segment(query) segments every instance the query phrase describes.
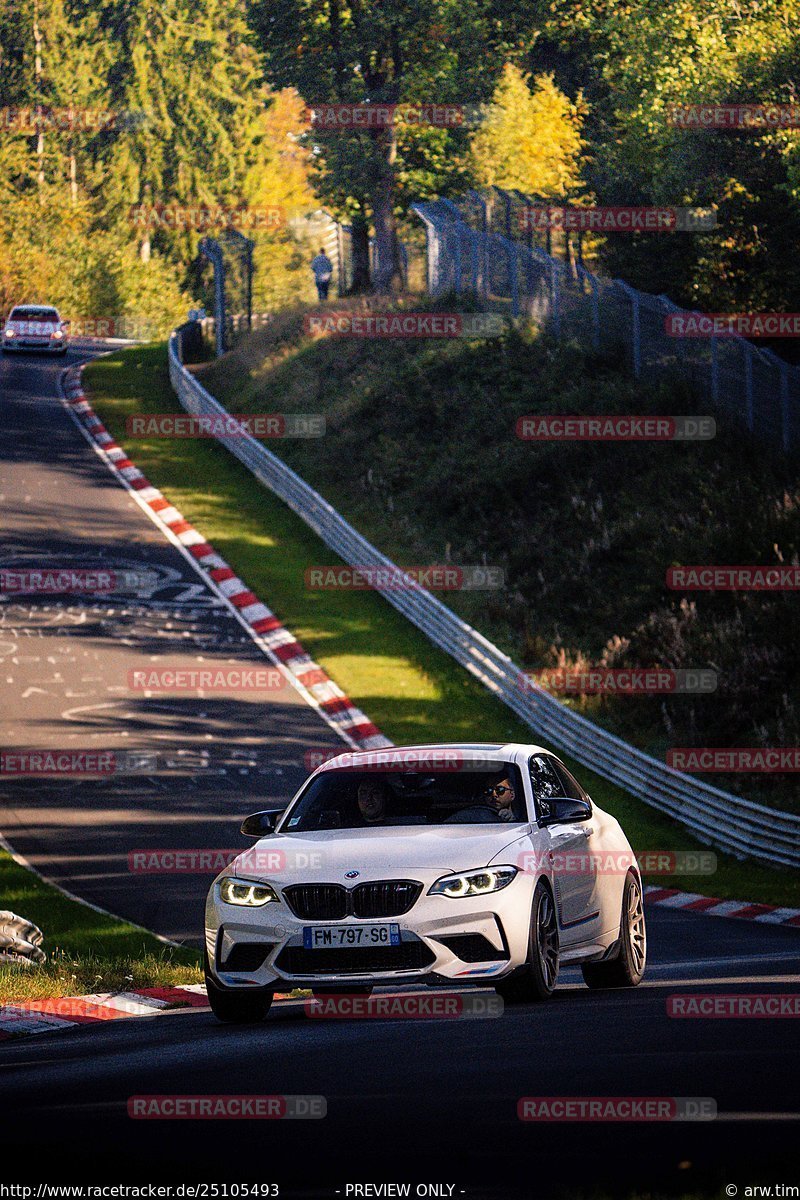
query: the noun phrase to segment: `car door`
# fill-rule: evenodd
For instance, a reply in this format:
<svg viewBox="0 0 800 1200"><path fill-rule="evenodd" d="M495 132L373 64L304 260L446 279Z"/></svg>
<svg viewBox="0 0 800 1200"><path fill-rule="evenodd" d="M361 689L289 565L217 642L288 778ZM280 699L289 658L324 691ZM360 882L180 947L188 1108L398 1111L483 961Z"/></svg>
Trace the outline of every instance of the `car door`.
<svg viewBox="0 0 800 1200"><path fill-rule="evenodd" d="M572 799L589 801L588 796L569 772L552 755L541 753L532 755L529 760L529 772L547 860L552 870L552 879L562 938L562 946L574 945L591 938L599 926L599 907L597 903L597 872L596 855L592 853L592 843L595 832L593 816L586 820L558 820L558 800Z"/></svg>

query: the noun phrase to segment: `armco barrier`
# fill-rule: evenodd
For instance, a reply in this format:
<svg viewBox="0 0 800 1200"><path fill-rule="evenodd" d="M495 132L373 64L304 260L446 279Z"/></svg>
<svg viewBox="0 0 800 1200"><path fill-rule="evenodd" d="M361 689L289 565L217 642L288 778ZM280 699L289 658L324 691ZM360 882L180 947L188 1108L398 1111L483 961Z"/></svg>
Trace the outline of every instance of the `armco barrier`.
<svg viewBox="0 0 800 1200"><path fill-rule="evenodd" d="M800 816L775 810L721 790L671 768L607 732L534 685L519 686L524 674L511 659L424 588L409 580L409 588L381 590L384 598L494 693L536 733L601 776L620 785L645 802L677 819L703 842L740 857L755 859L770 865L800 867ZM243 432L234 437L222 435L218 438L259 480L285 502L346 564L398 569L361 535L331 505L265 446ZM205 390L180 361L178 332L169 342L169 378L182 406L192 414L227 416L227 411Z"/></svg>

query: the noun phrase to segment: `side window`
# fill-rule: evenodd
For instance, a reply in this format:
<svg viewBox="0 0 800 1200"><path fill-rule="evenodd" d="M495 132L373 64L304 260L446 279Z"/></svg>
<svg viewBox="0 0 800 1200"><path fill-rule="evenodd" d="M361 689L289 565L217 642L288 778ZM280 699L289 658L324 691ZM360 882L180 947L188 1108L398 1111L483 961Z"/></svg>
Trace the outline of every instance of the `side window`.
<svg viewBox="0 0 800 1200"><path fill-rule="evenodd" d="M550 800L554 798L565 797L565 791L562 783L554 768L554 764L552 759L543 755L532 755L529 761L529 771L536 808L537 816L544 817L552 815Z"/></svg>
<svg viewBox="0 0 800 1200"><path fill-rule="evenodd" d="M585 790L563 765L558 760L554 759L551 762L561 781L564 788L564 793L566 797L575 799L588 800L588 795Z"/></svg>

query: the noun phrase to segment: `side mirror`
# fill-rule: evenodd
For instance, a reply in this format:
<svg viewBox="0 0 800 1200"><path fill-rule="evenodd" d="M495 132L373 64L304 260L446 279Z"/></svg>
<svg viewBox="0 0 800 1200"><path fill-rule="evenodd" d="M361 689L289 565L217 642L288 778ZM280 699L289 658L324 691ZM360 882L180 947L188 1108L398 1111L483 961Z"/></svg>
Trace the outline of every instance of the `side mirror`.
<svg viewBox="0 0 800 1200"><path fill-rule="evenodd" d="M241 833L246 836L258 839L274 832L275 818L284 810L280 809L271 809L252 814L245 818L240 829Z"/></svg>
<svg viewBox="0 0 800 1200"><path fill-rule="evenodd" d="M550 797L544 803L540 802L540 806L544 809L545 805L549 811L544 814L540 820L540 825L546 825L584 821L590 819L592 815L592 807L590 802L582 799L570 798L556 798Z"/></svg>

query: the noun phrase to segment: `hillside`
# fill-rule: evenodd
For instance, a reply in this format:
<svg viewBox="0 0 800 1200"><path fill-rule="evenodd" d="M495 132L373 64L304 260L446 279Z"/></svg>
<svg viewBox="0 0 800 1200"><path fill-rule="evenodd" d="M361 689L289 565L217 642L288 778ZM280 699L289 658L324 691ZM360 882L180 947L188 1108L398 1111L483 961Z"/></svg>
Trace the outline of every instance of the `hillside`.
<svg viewBox="0 0 800 1200"><path fill-rule="evenodd" d="M685 414L709 411L677 386L659 391L636 385L617 363L513 329L500 339L440 342L314 338L303 336L301 310L285 313L218 363L199 368L206 386L234 412L324 413L329 434L323 439L271 441L269 445L335 504L362 532L399 563L490 564L506 572L503 590L441 593L445 600L530 670L560 666L711 668L719 674L717 691L706 696L586 697L570 699L582 712L659 756L674 746L791 746L800 742L798 675L800 621L793 593L678 593L666 588L665 572L673 564L796 564L800 550L800 483L797 470L767 454L717 414L718 435L708 443L633 443L523 442L515 436L516 421L524 414ZM713 782L768 803L798 808L792 775L724 775Z"/></svg>

